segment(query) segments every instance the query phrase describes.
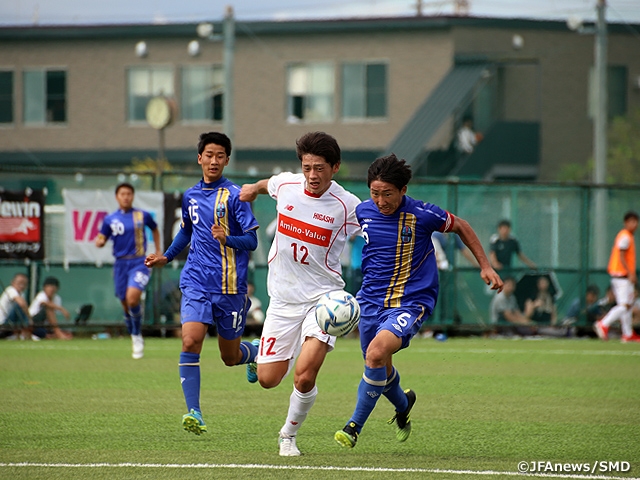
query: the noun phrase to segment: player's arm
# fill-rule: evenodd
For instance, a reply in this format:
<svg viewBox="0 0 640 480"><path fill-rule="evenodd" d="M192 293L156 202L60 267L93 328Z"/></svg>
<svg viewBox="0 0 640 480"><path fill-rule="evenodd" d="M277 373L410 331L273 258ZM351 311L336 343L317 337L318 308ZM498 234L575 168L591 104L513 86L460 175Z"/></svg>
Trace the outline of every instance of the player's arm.
<svg viewBox="0 0 640 480"><path fill-rule="evenodd" d="M620 262L621 264L628 273L627 277L631 282L633 284L637 283L636 272L630 269L626 261L626 257L625 256L627 249L619 248L619 256Z"/></svg>
<svg viewBox="0 0 640 480"><path fill-rule="evenodd" d="M191 235L185 231L184 225L179 230L172 243L168 248L165 253L161 255L156 253L148 255L145 260L145 265L148 267L156 267L160 268L170 262L190 243Z"/></svg>
<svg viewBox="0 0 640 480"><path fill-rule="evenodd" d="M107 219L105 217L101 226L99 233L95 239L95 243L96 247L101 248L105 245L110 235L111 231L109 226L105 220Z"/></svg>
<svg viewBox="0 0 640 480"><path fill-rule="evenodd" d="M481 270L480 275L484 282L492 287L491 289L502 291L503 283L500 277L491 265L475 232L467 221L459 217L455 217L449 213L452 217L453 222L452 231L460 236L461 239L474 256Z"/></svg>
<svg viewBox="0 0 640 480"><path fill-rule="evenodd" d="M246 184L242 185L240 194L239 195L239 199L244 202L251 202L255 200L259 194L268 194L268 185L269 179L264 179L252 184Z"/></svg>
<svg viewBox="0 0 640 480"><path fill-rule="evenodd" d="M160 252L161 250L161 246L160 233L158 228L156 226L156 228L152 230L152 235L154 243L156 253Z"/></svg>
<svg viewBox="0 0 640 480"><path fill-rule="evenodd" d="M475 267L479 267L479 265L477 261L473 255L468 248L463 247L460 251L461 253L469 263Z"/></svg>
<svg viewBox="0 0 640 480"><path fill-rule="evenodd" d="M101 248L106 244L107 238L106 236L101 233L96 236L95 243L96 247Z"/></svg>

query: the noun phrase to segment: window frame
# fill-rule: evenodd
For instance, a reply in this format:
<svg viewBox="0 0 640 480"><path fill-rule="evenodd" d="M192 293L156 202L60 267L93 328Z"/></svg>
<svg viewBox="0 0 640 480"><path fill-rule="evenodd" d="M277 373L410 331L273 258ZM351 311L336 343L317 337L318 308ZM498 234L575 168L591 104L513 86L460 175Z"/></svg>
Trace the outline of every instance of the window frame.
<svg viewBox="0 0 640 480"><path fill-rule="evenodd" d="M68 69L65 67L53 67L27 67L22 70L22 123L28 127L57 126L68 126L69 120L68 103L69 99L68 86ZM27 112L30 108L30 102L34 102L30 92L28 92L26 86L28 82L27 77L31 74L36 73L42 75L41 83L42 89L42 105L39 106L43 114L43 118L38 120L27 120ZM50 83L52 79L48 76L55 73L60 73L64 74L64 90L62 100L64 119L57 121L50 119L50 115L59 110L50 108L51 103L56 100L55 94L49 91Z"/></svg>
<svg viewBox="0 0 640 480"><path fill-rule="evenodd" d="M130 125L138 126L139 125L147 125L146 114L146 105L151 98L162 95L170 99L175 99L176 93L176 67L171 64L164 64L160 65L132 65L125 68L125 95L126 101L125 116L125 121ZM150 92L145 98L144 107L141 103L132 107L132 99L137 98L143 98L142 94L134 96L132 92L132 79L131 74L135 72L146 72L151 75L154 71L159 72L163 71L170 73L171 92L167 93L153 87L153 77L149 79L151 83ZM141 118L134 117L135 113L139 108L142 113Z"/></svg>
<svg viewBox="0 0 640 480"><path fill-rule="evenodd" d="M186 124L205 124L220 123L224 121L224 97L226 90L224 82L224 69L222 64L215 64L184 65L180 67L180 110L179 114L181 123ZM185 118L185 112L188 107L189 103L185 97L185 73L189 70L194 70L199 68L204 69L210 69L212 76L212 84L210 87L213 92L217 92L216 88L219 84L219 93L212 93L210 98L212 103L210 118ZM216 83L216 75L221 75L220 84ZM218 119L216 113L219 109L219 117Z"/></svg>
<svg viewBox="0 0 640 480"><path fill-rule="evenodd" d="M287 63L285 67L285 98L286 104L285 109L287 122L291 124L311 124L315 123L322 124L334 122L336 117L336 101L337 87L335 62L330 60L314 60L310 61L297 61ZM321 67L329 67L325 75L332 80L328 93L322 91L322 88L315 89L313 85L313 79L322 75ZM326 116L321 116L322 108L316 109L312 108L314 103L319 106L323 104L329 112ZM291 92L303 87L306 92L300 95L295 95ZM300 77L296 79L292 77L292 73L297 67ZM293 82L306 83L303 85L292 86ZM296 115L296 110L300 110L303 116Z"/></svg>
<svg viewBox="0 0 640 480"><path fill-rule="evenodd" d="M340 63L340 117L343 122L348 123L379 122L388 120L389 116L389 59L368 59L364 60L360 59L355 60L345 60ZM346 88L345 69L348 66L359 66L363 67L363 75L361 79L362 104L361 109L364 113L363 115L347 115L345 111L346 106L345 97L348 93ZM371 94L369 83L369 75L368 68L375 66L380 66L384 67L384 103L383 107L384 111L384 115L373 115L369 113L371 107L369 101Z"/></svg>
<svg viewBox="0 0 640 480"><path fill-rule="evenodd" d="M0 74L10 74L11 80L10 92L6 94L9 105L9 111L10 121L3 122L0 115L0 127L5 127L14 125L16 121L16 113L15 109L16 105L16 97L15 99L16 91L16 73L14 69L6 68L0 69ZM0 106L2 103L0 100ZM1 91L0 95L2 95Z"/></svg>

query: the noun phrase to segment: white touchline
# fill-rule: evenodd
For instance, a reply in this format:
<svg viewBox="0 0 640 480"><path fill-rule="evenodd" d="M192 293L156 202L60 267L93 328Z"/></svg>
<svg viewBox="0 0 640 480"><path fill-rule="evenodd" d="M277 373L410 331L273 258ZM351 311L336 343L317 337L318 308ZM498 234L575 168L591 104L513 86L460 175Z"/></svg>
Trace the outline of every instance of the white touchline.
<svg viewBox="0 0 640 480"><path fill-rule="evenodd" d="M464 475L496 475L525 477L563 478L589 480L640 480L640 477L630 477L595 475L561 474L551 473L526 473L498 471L485 471L442 469L400 468L354 467L326 466L265 465L255 464L153 464L131 463L87 463L89 464L21 462L17 463L0 463L0 468L5 467L88 468L189 468L212 469L245 469L280 470L341 471L386 472L403 472Z"/></svg>

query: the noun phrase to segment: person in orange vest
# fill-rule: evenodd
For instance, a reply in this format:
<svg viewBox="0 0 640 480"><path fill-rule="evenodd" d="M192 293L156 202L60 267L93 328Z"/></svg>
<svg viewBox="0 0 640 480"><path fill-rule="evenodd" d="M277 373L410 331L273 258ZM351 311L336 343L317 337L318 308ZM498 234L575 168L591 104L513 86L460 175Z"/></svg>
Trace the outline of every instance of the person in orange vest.
<svg viewBox="0 0 640 480"><path fill-rule="evenodd" d="M594 330L601 339L607 340L610 325L617 320L621 320L622 335L621 339L622 343L631 342L640 342L640 335L635 334L632 328L632 308L634 301L634 288L637 281L635 244L634 235L639 223L639 214L630 210L624 217L624 227L617 235L612 249L608 266L608 272L611 277L611 286L615 296L617 304L607 313L603 319L594 323Z"/></svg>

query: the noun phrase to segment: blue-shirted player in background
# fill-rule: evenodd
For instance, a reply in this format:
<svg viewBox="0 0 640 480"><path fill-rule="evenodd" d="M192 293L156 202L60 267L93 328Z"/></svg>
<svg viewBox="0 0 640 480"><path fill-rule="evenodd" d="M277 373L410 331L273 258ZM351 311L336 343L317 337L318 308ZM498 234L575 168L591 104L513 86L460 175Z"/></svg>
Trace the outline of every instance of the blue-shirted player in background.
<svg viewBox="0 0 640 480"><path fill-rule="evenodd" d="M182 350L179 363L179 373L188 413L183 416L183 428L198 435L207 431L200 407L200 355L208 327L215 322L218 335L218 344L222 360L228 366L252 363L257 353L257 346L241 340L250 303L247 294L247 276L249 253L257 247L257 222L248 203L239 201L240 187L223 177L223 170L228 163L231 152L231 141L224 133L210 132L201 134L198 146L198 162L202 167L203 179L184 193L182 203L182 226L171 245L163 255L149 255L145 263L151 267L161 267L168 263L190 243L189 255L180 276L182 337Z"/></svg>
<svg viewBox="0 0 640 480"><path fill-rule="evenodd" d="M438 272L431 236L434 231L457 233L473 254L480 266L482 279L494 289L501 290L503 282L490 264L476 234L466 221L447 212L435 205L414 199L405 195L411 175L410 166L393 154L374 160L368 171L368 183L371 198L361 203L355 211L365 239L362 258L363 282L357 297L362 310L359 326L362 351L365 359L364 374L358 388L356 409L343 429L335 433L335 440L342 446L353 448L360 432L382 394L394 405L396 413L389 423L396 422L396 438L403 443L411 433L410 412L416 400L413 390L403 390L400 385L400 376L392 362L393 353L409 346L410 340L419 330L424 319L432 314L438 294Z"/></svg>
<svg viewBox="0 0 640 480"><path fill-rule="evenodd" d="M114 273L115 295L122 303L126 325L132 339L132 357L137 360L144 356L144 342L141 331L142 316L141 297L149 281L150 271L145 262L147 244L145 230L146 226L152 231L155 250L160 251L160 235L156 223L150 213L133 207L135 191L133 185L126 183L121 183L116 187L115 194L119 209L104 218L100 233L96 238L95 245L99 248L103 248L109 238L113 240L113 254L116 259L114 266Z"/></svg>

